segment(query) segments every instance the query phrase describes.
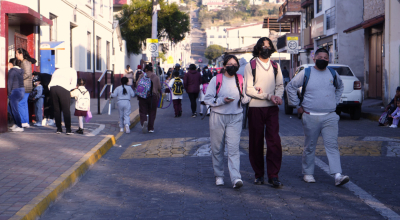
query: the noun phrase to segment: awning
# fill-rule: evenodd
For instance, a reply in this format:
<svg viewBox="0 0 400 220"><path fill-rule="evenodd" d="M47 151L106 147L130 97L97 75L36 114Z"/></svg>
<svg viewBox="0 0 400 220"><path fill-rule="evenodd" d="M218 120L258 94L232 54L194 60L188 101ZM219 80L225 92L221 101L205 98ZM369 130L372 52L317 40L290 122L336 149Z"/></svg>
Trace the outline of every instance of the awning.
<svg viewBox="0 0 400 220"><path fill-rule="evenodd" d="M349 28L343 31L345 33L350 33L357 30L362 29L368 28L375 25L379 24L385 21L385 14L383 14L376 17L370 19L359 24Z"/></svg>
<svg viewBox="0 0 400 220"><path fill-rule="evenodd" d="M8 16L8 25L12 26L19 25L24 25L29 24L37 26L52 26L53 22L49 19L39 14L39 13L32 9L26 6L6 1L1 1L1 13L3 14L7 14Z"/></svg>
<svg viewBox="0 0 400 220"><path fill-rule="evenodd" d="M65 49L62 44L64 41L54 41L50 42L42 42L40 45L40 50L65 50Z"/></svg>

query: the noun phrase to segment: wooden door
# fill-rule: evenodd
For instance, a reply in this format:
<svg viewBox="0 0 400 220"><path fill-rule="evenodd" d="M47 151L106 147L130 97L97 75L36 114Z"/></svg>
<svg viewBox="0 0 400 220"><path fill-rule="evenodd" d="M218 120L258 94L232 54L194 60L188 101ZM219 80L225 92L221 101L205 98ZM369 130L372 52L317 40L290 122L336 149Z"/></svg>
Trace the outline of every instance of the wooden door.
<svg viewBox="0 0 400 220"><path fill-rule="evenodd" d="M381 98L382 96L382 33L375 33L377 34L370 35L369 46L370 46L369 57L369 84L368 97L371 98Z"/></svg>
<svg viewBox="0 0 400 220"><path fill-rule="evenodd" d="M22 48L28 51L28 37L24 35L16 33L15 32L14 38L15 48L15 52L18 48Z"/></svg>

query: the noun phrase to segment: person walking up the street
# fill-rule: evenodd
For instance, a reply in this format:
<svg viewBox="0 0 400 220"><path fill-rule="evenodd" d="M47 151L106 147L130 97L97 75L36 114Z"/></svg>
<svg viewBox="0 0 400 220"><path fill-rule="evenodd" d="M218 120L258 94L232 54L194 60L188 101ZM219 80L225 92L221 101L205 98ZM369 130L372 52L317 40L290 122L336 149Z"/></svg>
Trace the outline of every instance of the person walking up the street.
<svg viewBox="0 0 400 220"><path fill-rule="evenodd" d="M43 116L43 112L42 110L44 101L44 97L43 90L44 92L43 86L42 86L40 81L39 76L35 76L33 81L35 86L34 91L36 91L36 94L34 98L33 96L33 99L35 103L35 110L36 122L34 125L34 126L41 127L42 125Z"/></svg>
<svg viewBox="0 0 400 220"><path fill-rule="evenodd" d="M213 167L217 186L224 185L223 176L224 178L224 155L225 147L226 145L228 156L228 164L231 181L235 189L242 187L243 183L240 172L240 156L239 145L242 128L243 112L242 104L246 104L249 100L243 89L243 77L239 74L235 74L239 68L239 63L237 57L233 55L226 55L223 61L224 69L226 69L226 74L220 74L211 80L205 96L204 101L206 104L211 106L211 114L209 123L210 129L211 144Z"/></svg>
<svg viewBox="0 0 400 220"><path fill-rule="evenodd" d="M327 156L329 163L330 173L335 176L335 185L339 186L349 182L349 177L341 174L342 172L340 158L340 154L338 146L338 124L340 117L335 113L336 108L340 101L344 86L340 77L335 70L328 67L329 59L329 53L325 48L320 48L315 53L314 61L316 65L313 67L306 68L298 73L287 85L288 101L297 107L298 114L302 114L302 121L305 137L305 141L302 160L302 166L303 180L308 183L314 183L315 151L318 138L320 134L322 135ZM297 89L302 86L301 99L297 97Z"/></svg>
<svg viewBox="0 0 400 220"><path fill-rule="evenodd" d="M196 65L194 64L190 64L188 73L185 74L184 79L184 87L189 97L191 105L192 115L193 118L197 117L197 105L196 100L198 97L200 90L200 84L202 83L202 79L201 75L196 69Z"/></svg>
<svg viewBox="0 0 400 220"><path fill-rule="evenodd" d="M75 111L74 116L78 116L79 125L79 129L75 132L79 134L83 134L84 132L84 127L83 123L84 117L88 116L87 115L87 112L90 111L90 94L85 87L86 83L86 80L82 78L79 78L77 84L77 88L72 91L71 92L71 97L75 98L76 102L75 103Z"/></svg>
<svg viewBox="0 0 400 220"><path fill-rule="evenodd" d="M127 86L128 82L129 81L127 77L123 77L122 79L121 77L121 86L118 86L111 95L112 99L113 98L117 97L118 102L117 102L119 113L120 123L119 121L120 132L124 132L124 128L125 126L125 131L126 133L130 133L130 120L131 108L130 99L134 97L135 95L134 91L133 90L130 86Z"/></svg>
<svg viewBox="0 0 400 220"><path fill-rule="evenodd" d="M76 88L77 82L77 73L75 69L68 67L58 69L53 73L51 81L49 85L50 95L52 99L57 130L56 133L61 135L62 131L61 116L62 111L67 135L72 135L71 126L71 117L70 108L71 96L70 91Z"/></svg>
<svg viewBox="0 0 400 220"><path fill-rule="evenodd" d="M174 70L173 75L174 78L170 80L168 85L172 90L171 92L173 104L174 105L175 117L181 117L182 113L182 102L181 104L183 97L183 80L179 78L179 72Z"/></svg>
<svg viewBox="0 0 400 220"><path fill-rule="evenodd" d="M11 114L14 122L14 125L10 129L15 132L21 132L25 129L22 127L20 114L19 113L19 102L23 99L25 92L23 76L24 72L19 66L19 60L15 58L9 59L8 67L9 69L7 83L7 87L8 97L9 101L8 110Z"/></svg>
<svg viewBox="0 0 400 220"><path fill-rule="evenodd" d="M278 105L282 104L282 97L284 89L283 83L283 79L280 67L278 64L270 60L270 55L276 51L270 39L266 37L261 37L254 47L253 52L254 59L250 61L245 68L244 74L247 87L246 94L252 98L249 104L248 116L249 136L249 157L251 165L255 173L255 179L254 184L259 185L264 183L264 136L267 144L267 152L266 157L268 181L273 187L278 188L283 186L278 175L281 167L282 157L282 153L281 140L279 134L279 110Z"/></svg>
<svg viewBox="0 0 400 220"><path fill-rule="evenodd" d="M16 51L16 57L20 62L21 60L21 70L22 68L24 72L23 79L24 77L24 81L25 93L23 98L20 102L19 105L19 112L21 119L22 127L26 128L30 128L29 121L29 120L28 98L33 89L32 80L32 64L36 64L36 60L30 57L29 53L24 49L20 48L19 47Z"/></svg>
<svg viewBox="0 0 400 220"><path fill-rule="evenodd" d="M136 93L138 97L139 103L139 108L140 120L142 127L142 132L145 133L147 132L152 133L154 132L154 124L156 117L157 110L157 106L161 93L161 84L159 79L153 71L153 67L151 63L150 63L145 66L144 70L144 74L141 75L137 82L137 88Z"/></svg>
<svg viewBox="0 0 400 220"><path fill-rule="evenodd" d="M208 105L203 105L205 104L204 101L205 96L210 80L211 82L212 76L210 72L211 71L204 71L202 74L202 83L200 86L199 98L200 104L200 116L204 115L203 114L203 110L205 106L206 108L205 114L208 116L210 115L210 110Z"/></svg>

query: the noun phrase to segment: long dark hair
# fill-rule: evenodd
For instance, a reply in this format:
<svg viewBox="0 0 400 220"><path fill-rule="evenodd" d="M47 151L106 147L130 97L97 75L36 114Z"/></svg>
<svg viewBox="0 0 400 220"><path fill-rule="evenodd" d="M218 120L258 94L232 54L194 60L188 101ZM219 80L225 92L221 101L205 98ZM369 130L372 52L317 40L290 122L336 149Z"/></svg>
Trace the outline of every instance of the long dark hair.
<svg viewBox="0 0 400 220"><path fill-rule="evenodd" d="M10 63L14 66L20 66L20 61L16 58L11 58L10 60L9 58L9 63Z"/></svg>
<svg viewBox="0 0 400 220"><path fill-rule="evenodd" d="M127 91L124 86L127 85L128 81L129 81L127 77L122 77L121 80L121 84L123 88L123 93L124 95L127 94Z"/></svg>
<svg viewBox="0 0 400 220"><path fill-rule="evenodd" d="M33 64L35 64L37 62L36 59L32 58L26 50L22 48L19 48L15 51L18 51L16 52L23 55L23 59L25 59L32 63Z"/></svg>
<svg viewBox="0 0 400 220"><path fill-rule="evenodd" d="M86 80L82 78L79 78L77 83L79 87L80 86L85 86L86 82Z"/></svg>
<svg viewBox="0 0 400 220"><path fill-rule="evenodd" d="M276 50L271 40L267 37L263 37L259 39L253 49L253 53L252 51L253 57L259 57L259 54L262 49L262 48L264 45L264 41L268 41L271 48L271 50L270 48L271 54L275 52L276 52Z"/></svg>
<svg viewBox="0 0 400 220"><path fill-rule="evenodd" d="M226 66L229 61L229 60L233 59L237 62L238 66L239 69L240 65L238 59L235 55L226 55L225 57L224 55L223 64L225 68ZM240 98L238 102L238 107L242 106L241 105L241 101L243 97L243 95L240 87L238 78L237 73L234 74L237 87L239 92L239 96Z"/></svg>
<svg viewBox="0 0 400 220"><path fill-rule="evenodd" d="M152 63L149 63L145 65L144 72L148 71L152 71L153 73L153 68Z"/></svg>

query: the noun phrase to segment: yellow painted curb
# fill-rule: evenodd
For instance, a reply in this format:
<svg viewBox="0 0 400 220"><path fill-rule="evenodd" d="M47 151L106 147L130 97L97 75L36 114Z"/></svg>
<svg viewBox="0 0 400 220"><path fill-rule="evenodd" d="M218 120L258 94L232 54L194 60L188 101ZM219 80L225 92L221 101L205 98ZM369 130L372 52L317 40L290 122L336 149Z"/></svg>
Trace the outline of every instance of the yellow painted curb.
<svg viewBox="0 0 400 220"><path fill-rule="evenodd" d="M362 112L362 117L365 118L366 118L373 121L379 121L380 116L378 115L373 114L364 112Z"/></svg>
<svg viewBox="0 0 400 220"><path fill-rule="evenodd" d="M23 207L12 217L8 220L34 220L38 217L42 215L50 205L62 192L74 184L78 179L81 176L88 170L90 166L96 163L116 142L124 133L120 131L116 136L112 135L108 135L93 148L87 153L77 162L70 168L59 177L49 186L42 192L37 196L31 200L31 202ZM137 110L130 114L131 125L130 128L132 128L138 123L140 119L138 110Z"/></svg>

